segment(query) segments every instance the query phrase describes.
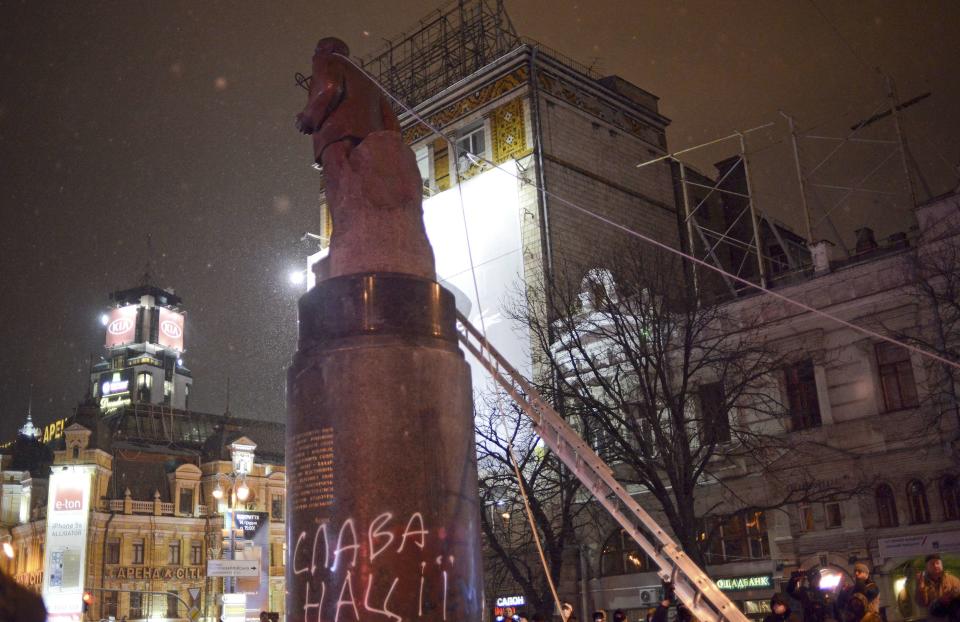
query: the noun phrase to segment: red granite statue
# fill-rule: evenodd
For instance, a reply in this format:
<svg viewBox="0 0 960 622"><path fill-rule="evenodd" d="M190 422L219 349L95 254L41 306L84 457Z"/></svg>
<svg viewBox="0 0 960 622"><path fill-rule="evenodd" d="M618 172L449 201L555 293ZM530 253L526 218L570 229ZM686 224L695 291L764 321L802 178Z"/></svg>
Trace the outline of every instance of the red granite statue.
<svg viewBox="0 0 960 622"><path fill-rule="evenodd" d="M370 80L345 59L349 54L348 46L338 38L328 37L320 40L316 47L312 61L312 75L307 106L297 116L296 126L304 134L313 135L314 150L316 162L326 166L329 160L348 155L350 150L373 132L387 130L400 131L399 123L387 100ZM339 148L326 155L327 148L335 145Z"/></svg>
<svg viewBox="0 0 960 622"><path fill-rule="evenodd" d="M326 195L333 226L329 256L317 268L318 279L361 273L392 272L434 278L433 254L426 237L422 219L422 183L414 154L403 142L398 121L386 98L370 78L347 60L348 46L339 39L328 37L318 41L312 61L313 70L307 106L297 117L296 125L301 132L312 135L315 161L322 165L326 181Z"/></svg>

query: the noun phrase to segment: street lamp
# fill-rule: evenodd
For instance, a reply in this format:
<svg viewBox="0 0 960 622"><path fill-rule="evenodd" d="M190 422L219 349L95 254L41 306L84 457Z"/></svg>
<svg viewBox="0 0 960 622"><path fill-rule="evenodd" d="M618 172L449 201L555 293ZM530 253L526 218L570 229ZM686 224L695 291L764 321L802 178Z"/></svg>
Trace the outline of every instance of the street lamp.
<svg viewBox="0 0 960 622"><path fill-rule="evenodd" d="M254 462L256 444L247 437L241 437L230 444L229 448L231 457L232 469L230 473L216 472L216 486L212 493L213 497L219 501L224 497L224 490L221 483L225 480L229 485L228 509L229 513L230 549L230 561L235 560L236 534L236 522L234 512L236 501L244 502L249 498L250 489L246 482L247 475L251 472ZM230 593L234 593L236 588L236 577L232 577L230 584Z"/></svg>
<svg viewBox="0 0 960 622"><path fill-rule="evenodd" d="M228 497L229 528L230 534L230 559L235 561L235 554L236 534L235 536L236 523L234 514L235 504L235 499L240 502L244 502L248 499L250 490L246 483L246 474L241 472L234 471L228 474L221 473L217 473L217 483L215 488L212 493L213 497L219 501L224 497L224 490L221 484L221 480L226 480L229 484L230 493ZM235 577L230 582L230 593L235 592Z"/></svg>

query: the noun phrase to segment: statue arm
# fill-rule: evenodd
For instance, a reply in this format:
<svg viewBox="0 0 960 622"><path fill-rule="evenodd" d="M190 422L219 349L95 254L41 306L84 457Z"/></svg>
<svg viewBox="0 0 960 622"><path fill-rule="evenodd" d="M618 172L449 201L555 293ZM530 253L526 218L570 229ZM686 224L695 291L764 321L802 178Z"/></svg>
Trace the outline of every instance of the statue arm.
<svg viewBox="0 0 960 622"><path fill-rule="evenodd" d="M344 84L345 78L343 70L334 63L325 63L321 66L315 67L311 84L311 93L306 107L297 117L297 127L306 134L311 134L320 128L332 112L341 103L345 90Z"/></svg>

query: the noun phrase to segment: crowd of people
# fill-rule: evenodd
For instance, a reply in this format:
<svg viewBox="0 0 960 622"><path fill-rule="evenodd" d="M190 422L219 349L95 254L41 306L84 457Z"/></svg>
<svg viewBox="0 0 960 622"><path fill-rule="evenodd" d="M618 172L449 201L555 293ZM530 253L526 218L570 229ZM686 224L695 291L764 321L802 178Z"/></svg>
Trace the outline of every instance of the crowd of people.
<svg viewBox="0 0 960 622"><path fill-rule="evenodd" d="M794 573L787 586L786 594L775 594L770 603L771 612L763 622L882 622L879 601L880 590L871 577L870 570L866 564L857 563L854 568L854 580L852 584L843 583L838 591L822 590L819 585L820 573L816 569L803 573ZM931 554L926 557L924 570L916 574L913 592L914 601L921 610L920 619L925 611L928 622L960 622L960 579L945 570L940 555ZM793 612L790 606L791 599L799 605L799 611Z"/></svg>
<svg viewBox="0 0 960 622"><path fill-rule="evenodd" d="M844 579L838 589L821 589L819 568L792 573L784 592L774 594L770 601L770 611L762 622L884 622L879 605L880 589L872 578L869 567L863 563L855 563L852 583ZM912 590L914 602L922 609L915 620L922 620L925 614L927 622L960 622L960 579L944 569L940 554L926 556L924 570L916 574ZM648 614L645 622L697 622L689 610L675 601L670 586L664 586L663 597L656 608ZM563 603L561 618L564 622L578 622L571 603ZM592 616L592 622L609 622L605 611L595 611ZM629 622L623 611L618 610L613 613L612 622ZM676 604L674 617L668 621L670 608Z"/></svg>

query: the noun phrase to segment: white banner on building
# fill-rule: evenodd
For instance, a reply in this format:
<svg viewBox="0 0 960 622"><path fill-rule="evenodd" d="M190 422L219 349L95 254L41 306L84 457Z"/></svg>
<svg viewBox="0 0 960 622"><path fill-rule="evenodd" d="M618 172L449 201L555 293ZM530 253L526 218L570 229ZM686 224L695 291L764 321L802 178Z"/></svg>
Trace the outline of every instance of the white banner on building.
<svg viewBox="0 0 960 622"><path fill-rule="evenodd" d="M89 519L92 472L89 467L81 466L53 467L49 483L43 587L42 593L50 622L80 622L82 614L86 558L86 543Z"/></svg>
<svg viewBox="0 0 960 622"><path fill-rule="evenodd" d="M912 536L906 536L878 539L879 556L885 559L903 557L913 557L932 553L960 551L960 531L954 531Z"/></svg>

